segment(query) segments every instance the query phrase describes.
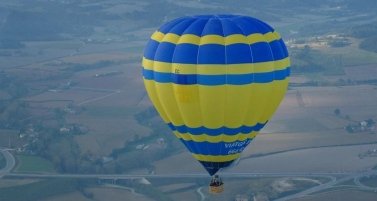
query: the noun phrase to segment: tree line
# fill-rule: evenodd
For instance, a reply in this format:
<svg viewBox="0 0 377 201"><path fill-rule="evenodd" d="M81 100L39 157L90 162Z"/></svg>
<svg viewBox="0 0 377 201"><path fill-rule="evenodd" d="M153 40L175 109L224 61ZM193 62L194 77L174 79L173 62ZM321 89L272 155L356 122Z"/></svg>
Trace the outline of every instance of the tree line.
<svg viewBox="0 0 377 201"><path fill-rule="evenodd" d="M352 27L350 31L351 36L361 39L362 39L361 43L359 45L360 48L368 51L375 52L377 53L377 21L366 24Z"/></svg>

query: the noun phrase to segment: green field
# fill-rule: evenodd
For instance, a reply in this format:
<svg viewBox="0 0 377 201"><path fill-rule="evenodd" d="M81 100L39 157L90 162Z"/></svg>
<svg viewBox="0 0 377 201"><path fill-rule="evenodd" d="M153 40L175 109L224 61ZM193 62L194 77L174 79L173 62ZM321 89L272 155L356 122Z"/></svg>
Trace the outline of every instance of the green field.
<svg viewBox="0 0 377 201"><path fill-rule="evenodd" d="M342 62L343 66L350 66L368 64L373 64L377 63L377 55L376 53L360 49L358 46L359 42L357 41L352 41L356 44L350 46L339 48L331 48L323 49L321 50L323 54L331 55L335 55L334 54L335 51L337 56L341 55L342 57Z"/></svg>
<svg viewBox="0 0 377 201"><path fill-rule="evenodd" d="M15 171L18 172L55 172L54 168L51 162L47 160L37 156L23 155L17 155L18 165Z"/></svg>
<svg viewBox="0 0 377 201"><path fill-rule="evenodd" d="M361 178L360 182L365 185L367 186L376 188L377 186L377 176L371 176L369 177L365 177Z"/></svg>
<svg viewBox="0 0 377 201"><path fill-rule="evenodd" d="M53 179L49 180L45 180L29 184L17 186L12 187L0 188L0 200L23 201L37 200L41 200L51 196L59 195L64 194L71 192L76 191L78 186L78 181L71 179Z"/></svg>

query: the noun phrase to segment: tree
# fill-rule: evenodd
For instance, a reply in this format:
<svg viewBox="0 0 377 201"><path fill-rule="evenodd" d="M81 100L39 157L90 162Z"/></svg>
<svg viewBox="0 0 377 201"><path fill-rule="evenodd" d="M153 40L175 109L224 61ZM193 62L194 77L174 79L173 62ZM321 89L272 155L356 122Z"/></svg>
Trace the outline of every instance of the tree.
<svg viewBox="0 0 377 201"><path fill-rule="evenodd" d="M368 119L367 121L366 119L367 125L367 126L371 126L375 124L376 122L372 119Z"/></svg>
<svg viewBox="0 0 377 201"><path fill-rule="evenodd" d="M346 131L349 133L353 133L354 131L353 127L351 126L353 125L347 125L346 127Z"/></svg>
<svg viewBox="0 0 377 201"><path fill-rule="evenodd" d="M337 107L334 111L334 114L337 116L339 116L341 113L340 109L338 108Z"/></svg>

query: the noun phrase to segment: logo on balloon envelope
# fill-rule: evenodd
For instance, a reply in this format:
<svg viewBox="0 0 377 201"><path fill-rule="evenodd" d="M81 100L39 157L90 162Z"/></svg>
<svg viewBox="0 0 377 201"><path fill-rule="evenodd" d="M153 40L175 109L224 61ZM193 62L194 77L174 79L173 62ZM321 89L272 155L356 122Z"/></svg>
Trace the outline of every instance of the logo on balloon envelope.
<svg viewBox="0 0 377 201"><path fill-rule="evenodd" d="M251 139L248 139L248 140L240 142L238 142L228 143L224 144L224 146L228 154L230 154L241 153L251 141Z"/></svg>
<svg viewBox="0 0 377 201"><path fill-rule="evenodd" d="M142 65L144 83L150 99L162 118L191 153L195 159L201 163L211 176L222 168L229 167L235 160L239 159L242 152L250 143L271 117L278 107L284 96L288 86L290 71L290 62L287 49L280 35L270 26L264 22L252 17L237 15L204 15L200 16L185 16L166 23L153 33L145 48Z"/></svg>

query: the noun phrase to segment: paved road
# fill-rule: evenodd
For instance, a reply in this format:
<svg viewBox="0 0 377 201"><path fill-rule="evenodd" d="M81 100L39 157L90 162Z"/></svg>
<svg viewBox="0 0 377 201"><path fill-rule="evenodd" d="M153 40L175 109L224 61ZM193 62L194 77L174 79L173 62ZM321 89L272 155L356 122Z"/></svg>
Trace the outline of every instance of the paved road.
<svg viewBox="0 0 377 201"><path fill-rule="evenodd" d="M200 201L205 201L206 198L202 191L203 187L199 187L196 191L200 197Z"/></svg>
<svg viewBox="0 0 377 201"><path fill-rule="evenodd" d="M1 153L4 157L6 161L6 166L2 169L0 169L0 178L1 178L5 175L9 174L14 167L15 165L15 159L11 153L6 149L2 148L0 148L0 155Z"/></svg>

